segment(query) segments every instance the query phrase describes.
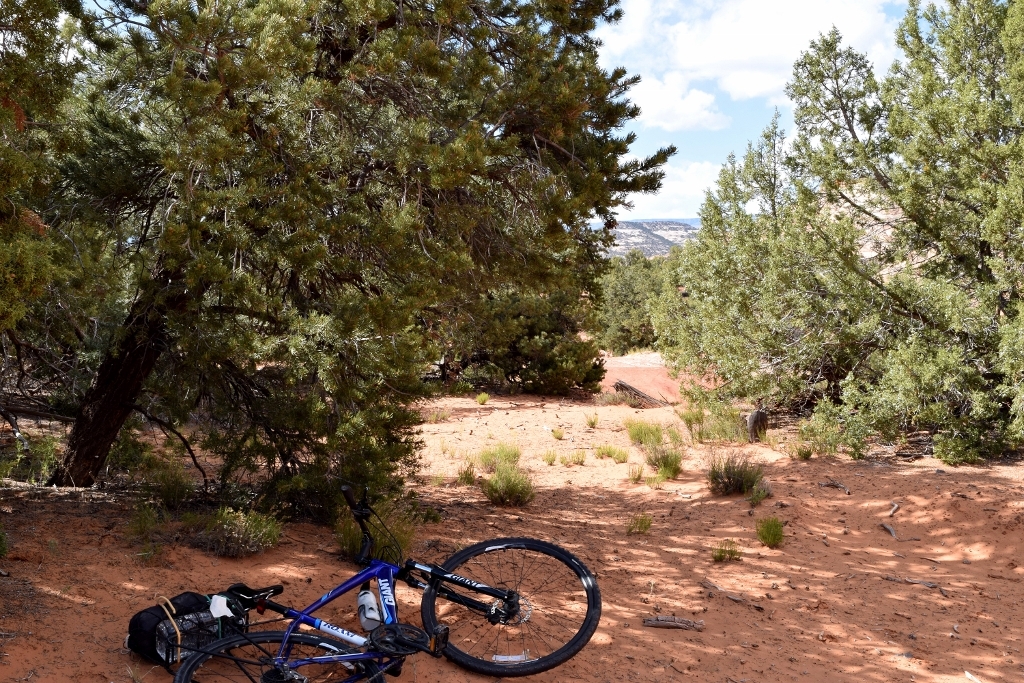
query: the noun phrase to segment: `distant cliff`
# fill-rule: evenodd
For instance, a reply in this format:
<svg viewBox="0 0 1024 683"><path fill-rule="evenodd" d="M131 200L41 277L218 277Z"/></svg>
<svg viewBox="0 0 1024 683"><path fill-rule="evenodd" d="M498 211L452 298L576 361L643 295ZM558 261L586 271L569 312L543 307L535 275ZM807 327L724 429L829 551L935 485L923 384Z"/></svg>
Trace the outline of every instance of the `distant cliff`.
<svg viewBox="0 0 1024 683"><path fill-rule="evenodd" d="M621 221L614 232L616 239L615 244L609 251L610 256L623 256L633 249L639 249L647 256L666 255L673 245L680 244L693 237L699 228L699 219L670 220L632 221Z"/></svg>

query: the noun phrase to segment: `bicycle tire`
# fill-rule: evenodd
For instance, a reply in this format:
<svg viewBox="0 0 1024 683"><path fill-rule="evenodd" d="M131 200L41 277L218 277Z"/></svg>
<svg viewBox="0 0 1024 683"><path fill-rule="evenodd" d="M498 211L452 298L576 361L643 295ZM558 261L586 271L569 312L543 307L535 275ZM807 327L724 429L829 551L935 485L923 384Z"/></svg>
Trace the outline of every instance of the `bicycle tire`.
<svg viewBox="0 0 1024 683"><path fill-rule="evenodd" d="M511 589L520 594L528 614L515 624L492 624L481 614L438 595L439 579L432 581L424 591L421 606L422 623L429 633L442 622L449 627L449 642L444 655L464 669L501 678L532 675L559 666L577 654L590 640L597 628L601 613L600 590L592 573L577 557L555 545L530 538L502 538L477 543L454 554L441 566L445 571L498 588ZM475 599L482 597L446 581L445 586ZM550 577L538 574L546 565L552 569Z"/></svg>
<svg viewBox="0 0 1024 683"><path fill-rule="evenodd" d="M228 683L234 681L260 681L264 673L271 668L258 660L271 659L277 655L284 633L279 631L260 631L242 635L228 637L215 642L208 647L206 652L197 653L187 658L175 674L174 683ZM379 668L374 661L366 660L350 663L351 669L340 663L325 665L311 665L297 670L311 682L343 680L361 673L364 679L380 680ZM357 652L352 647L339 641L307 633L293 633L289 638L289 642L304 649L303 656ZM226 657L235 657L244 661L240 663ZM343 675L340 680L337 675L340 671ZM246 657L246 650L253 653ZM289 656L296 654L294 648Z"/></svg>

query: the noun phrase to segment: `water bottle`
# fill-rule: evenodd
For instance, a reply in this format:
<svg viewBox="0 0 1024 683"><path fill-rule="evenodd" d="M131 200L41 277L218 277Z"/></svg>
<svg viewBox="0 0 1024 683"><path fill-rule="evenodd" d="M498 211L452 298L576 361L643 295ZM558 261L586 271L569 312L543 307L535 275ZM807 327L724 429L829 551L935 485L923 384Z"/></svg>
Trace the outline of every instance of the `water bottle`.
<svg viewBox="0 0 1024 683"><path fill-rule="evenodd" d="M357 597L358 615L360 623L364 631L369 632L381 625L382 621L379 607L375 596L369 588L368 584L364 584Z"/></svg>

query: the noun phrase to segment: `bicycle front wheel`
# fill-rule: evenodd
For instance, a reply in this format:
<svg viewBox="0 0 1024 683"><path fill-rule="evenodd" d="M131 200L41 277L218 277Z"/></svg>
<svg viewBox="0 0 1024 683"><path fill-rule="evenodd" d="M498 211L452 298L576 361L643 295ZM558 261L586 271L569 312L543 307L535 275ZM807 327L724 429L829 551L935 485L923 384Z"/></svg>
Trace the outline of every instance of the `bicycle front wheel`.
<svg viewBox="0 0 1024 683"><path fill-rule="evenodd" d="M507 538L485 541L466 548L449 558L441 567L446 571L497 589L516 591L520 600L518 613L506 623L492 624L487 615L447 599L437 591L443 582L435 580L425 589L421 606L422 623L429 633L440 623L449 627L449 643L444 653L452 661L474 672L500 677L526 676L548 670L567 661L585 646L597 628L601 612L600 592L594 576L580 560L567 551L550 543L528 538ZM445 581L445 589L479 602L494 603L493 599Z"/></svg>
<svg viewBox="0 0 1024 683"><path fill-rule="evenodd" d="M248 683L263 681L264 674L274 669L273 660L277 655L285 632L266 631L249 633L220 640L205 648L207 652L197 653L187 658L175 674L174 683ZM294 672L304 677L295 679L318 683L368 679L377 674L380 670L372 660L354 662L310 665L297 668ZM291 660L320 656L328 656L356 652L351 647L338 641L305 633L293 633L288 640L290 646L285 655Z"/></svg>

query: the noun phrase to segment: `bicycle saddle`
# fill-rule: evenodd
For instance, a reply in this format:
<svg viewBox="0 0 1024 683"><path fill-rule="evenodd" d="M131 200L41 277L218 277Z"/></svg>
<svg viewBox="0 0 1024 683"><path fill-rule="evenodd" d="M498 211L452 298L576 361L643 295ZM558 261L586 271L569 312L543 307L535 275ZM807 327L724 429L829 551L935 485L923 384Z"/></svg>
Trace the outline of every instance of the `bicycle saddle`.
<svg viewBox="0 0 1024 683"><path fill-rule="evenodd" d="M224 593L229 595L236 599L245 610L255 609L258 600L281 594L284 589L282 584L274 585L267 587L254 589L249 587L243 583L237 583L230 586Z"/></svg>

